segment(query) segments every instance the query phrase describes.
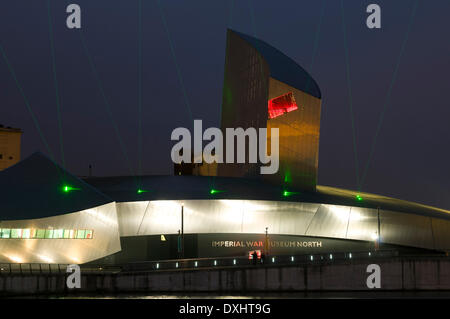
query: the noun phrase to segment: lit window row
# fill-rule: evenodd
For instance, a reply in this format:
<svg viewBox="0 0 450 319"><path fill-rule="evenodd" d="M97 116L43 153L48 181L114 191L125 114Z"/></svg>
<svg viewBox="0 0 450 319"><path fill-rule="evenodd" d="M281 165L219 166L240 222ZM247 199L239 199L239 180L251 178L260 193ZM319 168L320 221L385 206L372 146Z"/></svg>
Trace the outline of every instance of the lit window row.
<svg viewBox="0 0 450 319"><path fill-rule="evenodd" d="M63 229L18 229L2 228L0 231L0 239L93 239L93 230L85 230Z"/></svg>

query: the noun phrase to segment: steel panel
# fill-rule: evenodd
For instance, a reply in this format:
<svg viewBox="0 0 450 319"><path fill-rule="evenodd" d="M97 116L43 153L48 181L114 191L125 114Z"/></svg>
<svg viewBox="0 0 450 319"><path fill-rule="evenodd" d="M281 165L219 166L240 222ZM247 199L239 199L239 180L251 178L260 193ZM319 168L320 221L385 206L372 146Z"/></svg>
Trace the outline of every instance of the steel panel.
<svg viewBox="0 0 450 319"><path fill-rule="evenodd" d="M0 223L0 228L29 228L46 229L50 227L54 229L93 229L93 239L0 239L0 262L4 263L8 263L20 261L22 263L84 263L113 254L121 249L118 229L118 225L115 202L93 208L73 213L39 219L12 221L4 221Z"/></svg>
<svg viewBox="0 0 450 319"><path fill-rule="evenodd" d="M135 236L140 223L141 223L146 208L150 201L137 201L135 202L117 203L117 213L118 217L119 225L120 236Z"/></svg>
<svg viewBox="0 0 450 319"><path fill-rule="evenodd" d="M375 237L372 237L378 233L378 222L377 211L378 210L374 209L355 207L350 207L350 213L348 227L345 238L350 239L358 240L373 241Z"/></svg>
<svg viewBox="0 0 450 319"><path fill-rule="evenodd" d="M435 247L437 249L443 250L447 251L450 251L450 221L440 219L432 218L432 225Z"/></svg>
<svg viewBox="0 0 450 319"><path fill-rule="evenodd" d="M295 234L303 234L312 217L320 204L282 202L264 201L229 200L186 200L184 204L184 233L264 233L267 226L270 233ZM181 201L151 201L150 204L144 202L140 205L135 202L118 204L118 210L119 220L126 224L121 226L121 236L128 236L164 234L176 234L181 227ZM148 206L144 217L144 209Z"/></svg>
<svg viewBox="0 0 450 319"><path fill-rule="evenodd" d="M337 238L345 238L346 234L348 221L349 221L350 207L345 206L333 205L328 205L322 204L317 211L312 220L309 226L305 235L312 236L332 237Z"/></svg>
<svg viewBox="0 0 450 319"><path fill-rule="evenodd" d="M381 230L381 236L382 242L394 244L418 247L432 249L434 248L431 227L431 218L417 215L401 213L383 210L380 210Z"/></svg>
<svg viewBox="0 0 450 319"><path fill-rule="evenodd" d="M264 233L267 226L269 234L299 235L369 241L374 241L378 231L378 210L374 209L336 205L273 201L243 200L187 200L185 201L150 201L123 203L118 204L118 212L122 236L169 234L176 234L181 227L181 203L184 202L184 233ZM381 241L384 243L431 249L448 249L450 245L450 222L443 220L411 214L380 210L380 219ZM434 242L432 236L431 225L433 219Z"/></svg>

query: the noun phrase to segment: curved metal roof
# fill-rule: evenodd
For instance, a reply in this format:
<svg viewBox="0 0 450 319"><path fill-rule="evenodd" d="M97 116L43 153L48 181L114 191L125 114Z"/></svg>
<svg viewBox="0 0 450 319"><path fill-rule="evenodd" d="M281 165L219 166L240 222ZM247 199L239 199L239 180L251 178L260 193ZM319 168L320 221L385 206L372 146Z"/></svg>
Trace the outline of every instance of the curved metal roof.
<svg viewBox="0 0 450 319"><path fill-rule="evenodd" d="M267 183L259 179L224 177L158 175L134 177L130 176L114 177L98 177L81 179L70 174L41 153L35 153L24 160L0 173L0 220L36 219L70 213L106 204L113 201L124 202L151 200L233 199L263 200L328 204L381 209L450 220L450 211L378 195L359 193L362 197L362 201L355 200L356 192L332 187L318 186L316 192L309 192ZM61 189L65 185L78 189L66 193ZM289 196L283 196L284 191L289 191Z"/></svg>
<svg viewBox="0 0 450 319"><path fill-rule="evenodd" d="M149 200L178 200L201 199L240 199L316 203L362 207L388 210L450 220L450 212L442 209L382 196L364 193L359 193L364 200L358 201L355 197L357 192L332 187L318 186L316 192L309 192L288 188L286 189L282 186L269 184L258 179L252 179L225 177L188 176L157 176L126 177L100 177L84 179L88 183L97 188L117 202L125 202ZM286 190L290 192L289 196L282 195ZM212 194L211 190L218 191ZM136 191L140 189L140 194Z"/></svg>
<svg viewBox="0 0 450 319"><path fill-rule="evenodd" d="M232 30L230 30L254 47L263 57L269 65L270 71L270 76L278 80L307 93L317 98L321 99L321 92L319 87L315 80L311 77L309 73L305 70L293 60L277 49L263 41L254 37Z"/></svg>
<svg viewBox="0 0 450 319"><path fill-rule="evenodd" d="M38 152L3 171L0 172L0 220L10 220L31 219L49 217L78 211L112 202L111 199L80 179L72 175L42 154ZM67 185L78 190L64 192L62 188Z"/></svg>

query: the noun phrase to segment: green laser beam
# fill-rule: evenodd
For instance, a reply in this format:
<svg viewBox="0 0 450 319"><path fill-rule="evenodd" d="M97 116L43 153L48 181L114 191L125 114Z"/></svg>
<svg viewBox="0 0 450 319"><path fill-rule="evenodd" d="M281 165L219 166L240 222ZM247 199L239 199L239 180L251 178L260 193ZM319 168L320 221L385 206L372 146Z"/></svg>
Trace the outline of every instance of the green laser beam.
<svg viewBox="0 0 450 319"><path fill-rule="evenodd" d="M38 121L34 113L27 97L22 87L19 82L15 72L11 64L8 59L5 51L2 45L0 43L0 50L1 54L16 85L19 91L19 92L23 99L27 109L31 117L40 137L50 157L56 166L57 166L54 160L54 156L41 129ZM59 168L58 171L60 173Z"/></svg>
<svg viewBox="0 0 450 319"><path fill-rule="evenodd" d="M356 182L357 188L359 185L359 163L357 150L356 139L356 130L354 121L353 100L351 87L349 57L349 52L347 44L347 40L344 7L343 0L341 0L342 27L343 33L343 38L345 55L346 69L346 76L347 84L349 99L349 108L351 120L352 133L353 149L355 165L356 177Z"/></svg>
<svg viewBox="0 0 450 319"><path fill-rule="evenodd" d="M316 30L315 35L313 46L313 50L312 54L311 63L309 71L312 72L313 69L318 48L321 31L322 23L325 10L325 6L326 0L322 1L321 13L320 13L318 25ZM305 86L306 87L306 91L308 91L310 84L311 86L312 78L308 76L307 82Z"/></svg>
<svg viewBox="0 0 450 319"><path fill-rule="evenodd" d="M323 0L322 4L321 11L317 28L315 35L315 38L313 46L312 60L311 61L310 70L312 70L314 66L316 54L317 54L318 47L320 38L321 30L323 20L325 9L326 0Z"/></svg>
<svg viewBox="0 0 450 319"><path fill-rule="evenodd" d="M113 116L110 104L108 100L104 91L102 82L99 76L92 58L90 54L84 38L82 34L81 30L79 30L80 39L82 43L83 48L88 59L90 67L98 86L100 92L104 102L105 109L108 115L113 127L116 137L117 138L123 155L128 164L128 167L132 176L136 177L135 176L131 163L127 154L126 146L125 146L121 137L120 132L116 123Z"/></svg>
<svg viewBox="0 0 450 319"><path fill-rule="evenodd" d="M141 176L142 174L142 151L143 147L142 126L142 72L142 14L142 0L138 0L138 175Z"/></svg>
<svg viewBox="0 0 450 319"><path fill-rule="evenodd" d="M178 64L176 55L172 39L169 31L167 22L164 13L160 0L157 0L157 2L160 14L163 24L166 35L168 40L171 53L173 59L177 74L180 85L184 99L191 121L193 121L193 117L184 83L180 68Z"/></svg>
<svg viewBox="0 0 450 319"><path fill-rule="evenodd" d="M413 5L409 22L405 36L404 40L402 44L398 58L388 90L384 105L378 123L373 142L372 141L371 149L368 160L365 166L361 181L358 189L361 189L365 180L368 170L369 165L372 160L375 149L376 143L383 123L386 110L391 98L392 90L394 86L396 81L401 60L405 50L409 37L410 32L414 21L419 3L419 0L416 0Z"/></svg>
<svg viewBox="0 0 450 319"><path fill-rule="evenodd" d="M50 46L51 55L52 59L52 65L53 79L55 92L56 104L58 124L60 149L62 162L62 167L65 168L65 160L63 140L62 121L61 116L61 112L60 107L61 99L59 93L59 89L57 77L56 64L56 60L54 44L53 29L51 15L51 9L50 0L47 0L47 6L49 34Z"/></svg>
<svg viewBox="0 0 450 319"><path fill-rule="evenodd" d="M43 133L40 127L39 122L34 113L27 97L22 87L19 82L13 67L9 61L7 57L6 53L2 45L0 43L0 52L15 83L17 88L18 88L19 92L23 99L26 107L31 117L37 131L52 162L55 166L58 175L61 181L64 179L62 175L63 175L60 168L56 163L55 158Z"/></svg>
<svg viewBox="0 0 450 319"><path fill-rule="evenodd" d="M110 105L103 88L103 85L100 77L97 71L92 57L87 46L86 42L81 29L73 32L79 32L80 40L82 44L83 50L88 60L91 71L94 77L94 79L97 84L103 100L105 109L108 115L112 125L116 137L119 143L120 149L125 160L127 162L130 173L134 178L137 185L138 183L134 171L128 156L128 153L121 137L120 132L116 123L114 119ZM71 1L66 1L68 5Z"/></svg>
<svg viewBox="0 0 450 319"><path fill-rule="evenodd" d="M284 183L290 183L292 182L292 178L291 175L290 170L286 170L284 176Z"/></svg>

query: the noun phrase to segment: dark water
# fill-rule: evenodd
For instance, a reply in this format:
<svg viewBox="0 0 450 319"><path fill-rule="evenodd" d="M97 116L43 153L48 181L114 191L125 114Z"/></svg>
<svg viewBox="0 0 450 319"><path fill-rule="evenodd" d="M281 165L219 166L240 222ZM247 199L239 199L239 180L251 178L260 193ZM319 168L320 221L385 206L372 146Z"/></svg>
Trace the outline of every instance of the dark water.
<svg viewBox="0 0 450 319"><path fill-rule="evenodd" d="M97 295L93 294L54 295L36 296L21 296L17 298L42 299L40 298L51 299L379 299L450 299L450 291L430 291L426 292L423 291L419 292L310 292L304 293L300 292L290 293L266 293L244 294L218 294L204 293L174 294L143 294L139 293L133 294L123 294L107 295L101 294Z"/></svg>

